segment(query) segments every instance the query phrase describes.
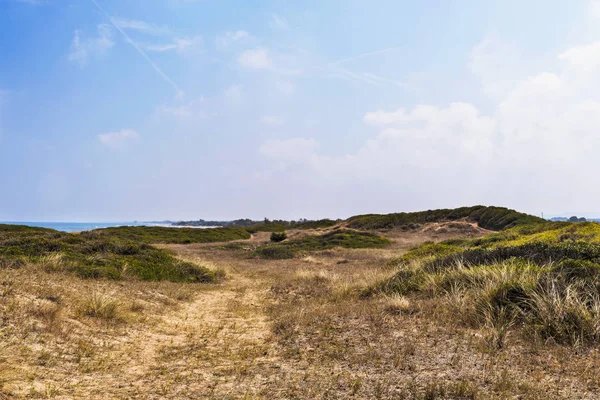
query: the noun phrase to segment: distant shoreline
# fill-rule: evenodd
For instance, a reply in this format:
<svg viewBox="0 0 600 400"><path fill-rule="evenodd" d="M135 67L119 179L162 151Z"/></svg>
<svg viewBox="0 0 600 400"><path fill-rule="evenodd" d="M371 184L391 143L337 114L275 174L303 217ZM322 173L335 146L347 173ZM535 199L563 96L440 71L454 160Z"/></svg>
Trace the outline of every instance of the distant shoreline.
<svg viewBox="0 0 600 400"><path fill-rule="evenodd" d="M0 224L19 225L52 229L63 232L68 232L72 233L116 227L127 226L152 226L174 228L196 228L200 229L205 228L216 228L220 226L179 226L175 225L171 222L148 222L144 221L140 222L134 221L112 222L52 222L18 221L0 221Z"/></svg>

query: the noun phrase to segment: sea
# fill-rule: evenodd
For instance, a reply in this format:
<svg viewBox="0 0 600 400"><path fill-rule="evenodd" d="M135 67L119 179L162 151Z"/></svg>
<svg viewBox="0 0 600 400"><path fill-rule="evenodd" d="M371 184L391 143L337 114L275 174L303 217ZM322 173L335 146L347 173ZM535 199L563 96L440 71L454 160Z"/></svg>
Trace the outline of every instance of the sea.
<svg viewBox="0 0 600 400"><path fill-rule="evenodd" d="M79 232L104 228L124 226L170 226L170 224L166 222L162 223L152 222L140 222L134 221L136 222L0 222L0 224L6 224L23 225L37 227L47 228L65 232Z"/></svg>

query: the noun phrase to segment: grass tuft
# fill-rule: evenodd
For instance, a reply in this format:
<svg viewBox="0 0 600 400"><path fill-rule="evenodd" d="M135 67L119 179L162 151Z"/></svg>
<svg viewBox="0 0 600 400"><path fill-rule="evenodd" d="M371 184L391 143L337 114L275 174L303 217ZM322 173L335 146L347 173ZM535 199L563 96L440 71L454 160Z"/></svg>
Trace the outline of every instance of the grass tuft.
<svg viewBox="0 0 600 400"><path fill-rule="evenodd" d="M95 292L89 297L83 300L78 306L76 310L78 315L92 318L96 318L108 321L119 321L123 319L119 302L106 295Z"/></svg>

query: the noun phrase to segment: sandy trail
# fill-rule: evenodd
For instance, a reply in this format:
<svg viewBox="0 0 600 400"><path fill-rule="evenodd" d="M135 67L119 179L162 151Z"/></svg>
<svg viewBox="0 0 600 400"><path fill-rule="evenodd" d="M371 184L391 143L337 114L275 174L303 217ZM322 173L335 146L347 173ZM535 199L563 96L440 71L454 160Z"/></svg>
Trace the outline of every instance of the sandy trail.
<svg viewBox="0 0 600 400"><path fill-rule="evenodd" d="M130 396L148 398L148 393L154 393L153 398L208 398L218 389L219 396L228 395L239 395L239 384L246 371L270 353L268 320L264 313L267 290L263 282L252 280L238 274L232 274L225 282L212 289L198 290L193 301L183 305L174 312L161 318L152 328L132 336L128 342L134 344L130 359L122 369L121 381L129 382L124 398Z"/></svg>

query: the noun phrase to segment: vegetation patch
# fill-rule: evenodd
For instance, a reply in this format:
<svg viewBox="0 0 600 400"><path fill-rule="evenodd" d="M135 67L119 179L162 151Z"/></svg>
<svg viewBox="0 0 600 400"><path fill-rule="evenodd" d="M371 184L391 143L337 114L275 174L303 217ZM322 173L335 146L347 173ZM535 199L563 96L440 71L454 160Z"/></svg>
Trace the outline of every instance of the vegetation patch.
<svg viewBox="0 0 600 400"><path fill-rule="evenodd" d="M270 241L275 242L281 242L287 239L287 234L284 232L279 233L277 232L273 232L270 237Z"/></svg>
<svg viewBox="0 0 600 400"><path fill-rule="evenodd" d="M317 229L330 228L342 222L338 220L324 219L320 220L312 221L308 221L301 223L296 224L294 227L296 229Z"/></svg>
<svg viewBox="0 0 600 400"><path fill-rule="evenodd" d="M0 225L0 267L19 268L29 264L35 264L49 271L64 271L74 273L84 278L101 278L116 279L133 278L150 281L168 280L178 282L211 282L216 279L215 274L206 268L176 258L167 250L159 249L149 244L136 242L120 237L94 233L80 234L65 233L52 230L6 225Z"/></svg>
<svg viewBox="0 0 600 400"><path fill-rule="evenodd" d="M554 223L552 224L517 227L479 239L455 240L439 243L425 243L414 248L402 257L393 260L399 269L394 276L369 288L365 294L377 292L439 299L439 305L451 315L461 315L461 321L467 325L485 329L491 346L502 347L507 336L514 326L521 326L534 337L576 346L600 344L600 225L591 223Z"/></svg>
<svg viewBox="0 0 600 400"><path fill-rule="evenodd" d="M297 253L330 249L338 247L347 248L379 248L384 247L391 243L389 239L383 237L372 233L347 230L336 230L325 234L313 236L308 236L300 239L290 240L282 243L264 246L255 250L254 255L261 258L274 259L286 259L293 258Z"/></svg>
<svg viewBox="0 0 600 400"><path fill-rule="evenodd" d="M248 239L251 237L250 232L242 228L175 228L161 227L139 226L122 226L95 230L87 232L82 232L81 235L91 237L101 236L128 240L143 243L157 243L180 244L223 242L228 241Z"/></svg>
<svg viewBox="0 0 600 400"><path fill-rule="evenodd" d="M491 230L497 231L522 225L536 223L548 223L544 219L505 208L500 207L474 206L454 209L442 209L408 213L380 214L371 214L355 216L348 219L348 226L355 229L372 230L403 228L427 223L460 220L465 219L472 222L477 222L480 227Z"/></svg>

